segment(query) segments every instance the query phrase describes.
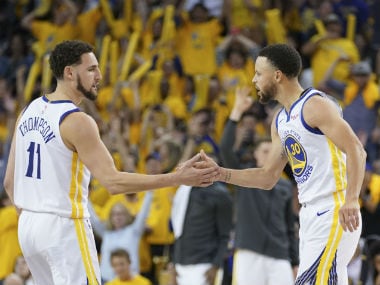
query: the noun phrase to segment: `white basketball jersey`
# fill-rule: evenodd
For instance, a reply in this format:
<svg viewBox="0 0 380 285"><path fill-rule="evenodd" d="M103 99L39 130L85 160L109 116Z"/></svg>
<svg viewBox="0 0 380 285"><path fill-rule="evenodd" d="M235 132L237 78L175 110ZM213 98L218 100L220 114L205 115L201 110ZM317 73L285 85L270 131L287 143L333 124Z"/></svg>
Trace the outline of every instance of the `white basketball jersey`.
<svg viewBox="0 0 380 285"><path fill-rule="evenodd" d="M276 123L278 132L294 176L298 186L298 197L300 203L305 203L330 195L334 192L346 189L346 159L345 154L341 151L318 129L312 128L305 122L302 111L304 103L312 96L327 96L321 92L314 89L310 88L305 90L301 96L291 107L289 113L283 108L279 113L276 119ZM337 105L337 112L341 112L341 108ZM319 110L322 116L324 110Z"/></svg>
<svg viewBox="0 0 380 285"><path fill-rule="evenodd" d="M73 112L81 111L69 100L50 101L44 96L36 99L25 109L20 118L16 129L15 180L14 200L17 207L30 211L52 213L65 217L77 218L90 217L87 209L88 193L88 187L90 179L90 172L79 159L77 154L66 147L60 135L60 124L66 116Z"/></svg>

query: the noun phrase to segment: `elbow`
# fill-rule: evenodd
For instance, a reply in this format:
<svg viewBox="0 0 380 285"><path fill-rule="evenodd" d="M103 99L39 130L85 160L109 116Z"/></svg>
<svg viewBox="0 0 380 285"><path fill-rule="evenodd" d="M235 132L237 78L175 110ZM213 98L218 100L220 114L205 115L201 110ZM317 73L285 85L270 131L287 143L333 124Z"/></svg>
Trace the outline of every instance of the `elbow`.
<svg viewBox="0 0 380 285"><path fill-rule="evenodd" d="M121 194L119 193L121 193L120 188L121 187L118 187L116 183L105 183L103 184L104 186L111 195Z"/></svg>
<svg viewBox="0 0 380 285"><path fill-rule="evenodd" d="M267 179L263 184L261 188L264 190L272 190L276 184L276 181L273 180L272 182L272 179Z"/></svg>
<svg viewBox="0 0 380 285"><path fill-rule="evenodd" d="M365 167L365 165L367 158L367 153L362 145L360 147L360 157L363 164Z"/></svg>
<svg viewBox="0 0 380 285"><path fill-rule="evenodd" d="M358 140L357 140L355 144L355 148L354 148L357 154L358 160L360 162L364 165L366 162L367 157L367 153L362 143Z"/></svg>
<svg viewBox="0 0 380 285"><path fill-rule="evenodd" d="M7 195L11 200L13 204L13 181L10 180L5 178L4 181L3 185L4 189L7 194Z"/></svg>
<svg viewBox="0 0 380 285"><path fill-rule="evenodd" d="M278 171L277 170L273 171L268 171L262 176L266 178L262 180L260 187L260 189L267 190L272 190L278 182L282 174L282 169Z"/></svg>
<svg viewBox="0 0 380 285"><path fill-rule="evenodd" d="M5 176L3 183L3 186L6 192L8 193L12 190L13 186L13 182L11 178L6 175Z"/></svg>

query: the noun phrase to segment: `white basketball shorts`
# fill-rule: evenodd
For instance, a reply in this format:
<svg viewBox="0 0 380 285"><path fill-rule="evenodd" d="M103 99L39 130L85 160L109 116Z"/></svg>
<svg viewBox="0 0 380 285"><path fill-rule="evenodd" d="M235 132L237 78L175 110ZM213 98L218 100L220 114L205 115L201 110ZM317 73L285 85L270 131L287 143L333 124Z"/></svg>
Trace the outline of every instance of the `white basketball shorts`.
<svg viewBox="0 0 380 285"><path fill-rule="evenodd" d="M26 261L29 267L36 285L67 285L71 284L82 285L101 285L100 272L94 238L91 226L89 219L70 219L47 213L37 213L23 210L19 218L18 235L21 248Z"/></svg>
<svg viewBox="0 0 380 285"><path fill-rule="evenodd" d="M344 202L344 191L340 191L326 198L320 199L315 202L302 205L300 212L300 264L295 285L348 285L347 266L353 255L357 246L361 232L361 219L359 228L353 232L344 232L340 224L338 215L339 211Z"/></svg>

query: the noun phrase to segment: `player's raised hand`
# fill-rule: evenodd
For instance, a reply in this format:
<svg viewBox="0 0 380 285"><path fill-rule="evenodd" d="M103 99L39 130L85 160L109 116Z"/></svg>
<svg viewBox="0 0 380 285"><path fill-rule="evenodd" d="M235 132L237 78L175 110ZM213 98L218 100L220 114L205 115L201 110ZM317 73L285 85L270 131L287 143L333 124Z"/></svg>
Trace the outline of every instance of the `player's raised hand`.
<svg viewBox="0 0 380 285"><path fill-rule="evenodd" d="M233 107L230 115L230 119L235 121L239 121L243 113L249 109L253 103L253 98L251 95L252 88L248 86L243 86L245 87L239 87L236 89L235 96L234 106Z"/></svg>

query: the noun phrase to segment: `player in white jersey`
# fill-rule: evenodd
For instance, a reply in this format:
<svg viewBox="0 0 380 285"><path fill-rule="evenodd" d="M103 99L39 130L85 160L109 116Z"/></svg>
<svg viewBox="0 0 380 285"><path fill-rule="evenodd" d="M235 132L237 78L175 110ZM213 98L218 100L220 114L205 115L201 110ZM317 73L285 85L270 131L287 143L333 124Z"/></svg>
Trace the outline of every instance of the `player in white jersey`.
<svg viewBox="0 0 380 285"><path fill-rule="evenodd" d="M366 153L357 137L344 119L335 102L319 91L311 88L304 90L298 82L298 77L301 70L301 57L295 49L285 44L268 45L261 50L255 64L255 75L253 79L261 103L266 103L272 100L278 101L283 107L274 117L271 128L272 146L271 152L266 164L260 168L251 168L241 170L222 168L219 180L249 188L271 189L280 177L286 164L290 163L299 191L299 201L302 205L300 213L300 261L296 284L311 284L322 285L331 284L348 285L347 266L357 245L361 231L361 220L358 197L364 176ZM250 87L237 90L236 96L241 96L247 104L251 104ZM216 164L202 152L202 158L211 165Z"/></svg>
<svg viewBox="0 0 380 285"><path fill-rule="evenodd" d="M199 154L186 162L174 173L158 175L147 175L117 171L111 155L100 138L98 128L94 120L77 107L84 98L95 100L97 96L98 85L102 77L92 46L80 41L64 41L56 46L50 56L50 66L58 84L55 91L34 100L23 111L17 121L9 157L4 184L6 190L10 198L21 213L19 220L19 239L23 254L29 266L36 285L100 284L101 280L96 250L87 208L88 188L91 173L95 177L113 194L135 192L183 184L198 186L208 186L219 173L218 167L193 167L203 163L199 161Z"/></svg>

